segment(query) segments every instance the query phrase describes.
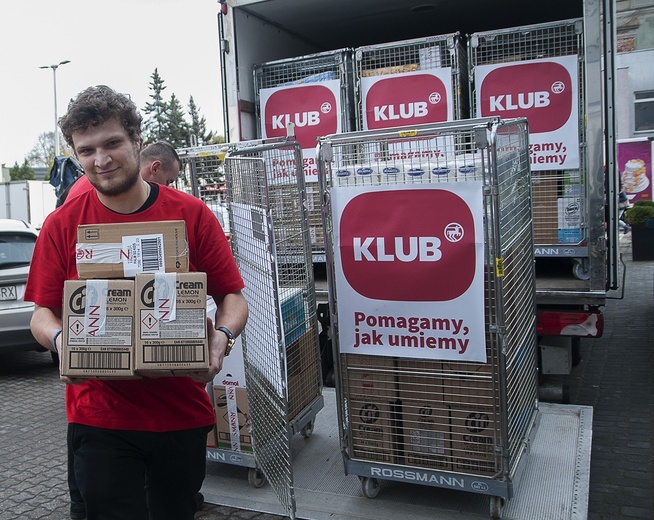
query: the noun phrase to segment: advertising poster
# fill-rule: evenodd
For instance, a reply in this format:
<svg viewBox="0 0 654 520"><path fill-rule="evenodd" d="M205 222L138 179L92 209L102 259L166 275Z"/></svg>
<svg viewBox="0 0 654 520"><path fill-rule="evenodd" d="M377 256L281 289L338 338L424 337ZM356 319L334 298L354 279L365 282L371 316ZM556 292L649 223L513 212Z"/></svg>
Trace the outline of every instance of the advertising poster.
<svg viewBox="0 0 654 520"><path fill-rule="evenodd" d="M262 138L286 137L288 124L294 125L294 134L302 149L304 174L306 182L317 182L317 168L315 152L318 137L342 132L341 117L340 80L329 80L298 85L287 85L260 90L260 110L262 121ZM282 182L284 178L295 175L296 164L273 164L274 178Z"/></svg>
<svg viewBox="0 0 654 520"><path fill-rule="evenodd" d="M345 186L332 188L332 212L334 224L334 255L340 352L424 359L486 362L483 273L484 261L482 182L475 182L414 186L385 185L362 187Z"/></svg>
<svg viewBox="0 0 654 520"><path fill-rule="evenodd" d="M544 59L476 66L475 71L477 117L500 117L504 119L525 117L529 120L530 160L532 171L572 169L580 167L579 113L578 56L574 55Z"/></svg>
<svg viewBox="0 0 654 520"><path fill-rule="evenodd" d="M445 122L453 119L452 71L450 67L360 78L363 96L363 129L372 130L429 123Z"/></svg>
<svg viewBox="0 0 654 520"><path fill-rule="evenodd" d="M639 200L652 200L652 142L646 139L640 139L636 140L627 140L618 142L618 161L617 165L621 183L624 190L631 204Z"/></svg>
<svg viewBox="0 0 654 520"><path fill-rule="evenodd" d="M406 72L400 72L361 78L361 86L363 101L363 130L373 130L444 122L453 120L454 108L452 88L452 70L448 67ZM433 157L443 156L444 150L453 150L453 142L451 138L441 138L434 139L432 146L423 147L421 154L431 151ZM413 153L409 144L402 142L390 144L389 153L404 155Z"/></svg>

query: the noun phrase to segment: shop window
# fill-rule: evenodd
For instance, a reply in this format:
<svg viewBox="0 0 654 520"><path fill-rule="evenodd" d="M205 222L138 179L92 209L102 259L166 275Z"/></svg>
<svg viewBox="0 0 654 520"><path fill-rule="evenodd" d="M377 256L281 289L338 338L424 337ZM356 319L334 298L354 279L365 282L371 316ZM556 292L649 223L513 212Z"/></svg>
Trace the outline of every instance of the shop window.
<svg viewBox="0 0 654 520"><path fill-rule="evenodd" d="M649 90L647 91L635 92L635 132L650 132L654 131L654 90Z"/></svg>

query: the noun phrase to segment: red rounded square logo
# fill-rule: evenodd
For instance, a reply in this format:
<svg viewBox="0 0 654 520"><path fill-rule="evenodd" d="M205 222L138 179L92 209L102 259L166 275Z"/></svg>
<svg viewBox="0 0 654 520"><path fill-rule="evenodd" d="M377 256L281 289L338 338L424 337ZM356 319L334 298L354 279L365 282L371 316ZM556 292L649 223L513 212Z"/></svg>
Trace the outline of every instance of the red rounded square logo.
<svg viewBox="0 0 654 520"><path fill-rule="evenodd" d="M480 116L498 116L504 118L526 117L529 121L530 133L543 133L558 130L568 121L572 114L573 98L576 94L569 71L561 64L554 62L540 62L536 63L511 64L490 71L483 80L480 92Z"/></svg>
<svg viewBox="0 0 654 520"><path fill-rule="evenodd" d="M287 133L287 124L293 123L296 138L303 149L314 148L316 144L316 137L337 133L338 129L338 117L337 102L333 92L328 87L321 85L310 85L306 86L285 88L274 92L267 100L264 107L264 119L265 133L267 137L285 137Z"/></svg>
<svg viewBox="0 0 654 520"><path fill-rule="evenodd" d="M409 125L440 122L447 121L448 117L447 107L448 103L446 85L437 77L430 74L415 74L406 76L399 76L381 79L373 84L366 94L366 120L368 129L378 129Z"/></svg>
<svg viewBox="0 0 654 520"><path fill-rule="evenodd" d="M339 226L340 236L339 248L344 276L351 287L363 296L371 299L397 301L449 301L467 292L475 276L476 254L474 220L471 210L462 198L448 190L430 189L426 190L387 190L364 193L353 198L343 209Z"/></svg>

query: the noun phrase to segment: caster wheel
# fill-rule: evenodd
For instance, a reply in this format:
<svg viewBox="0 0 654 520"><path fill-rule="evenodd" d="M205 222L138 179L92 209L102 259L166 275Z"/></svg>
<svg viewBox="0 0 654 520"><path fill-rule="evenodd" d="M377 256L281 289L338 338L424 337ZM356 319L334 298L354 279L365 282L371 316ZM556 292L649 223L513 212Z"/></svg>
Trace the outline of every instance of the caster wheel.
<svg viewBox="0 0 654 520"><path fill-rule="evenodd" d="M251 486L255 488L261 488L266 482L266 478L264 474L261 469L255 468L250 468L248 471L248 481Z"/></svg>
<svg viewBox="0 0 654 520"><path fill-rule="evenodd" d="M573 267L573 275L579 280L588 281L590 278L590 271L586 262L578 261L575 260Z"/></svg>
<svg viewBox="0 0 654 520"><path fill-rule="evenodd" d="M490 496L490 517L493 519L502 519L503 509L505 502L503 498L498 496Z"/></svg>
<svg viewBox="0 0 654 520"><path fill-rule="evenodd" d="M308 438L312 435L314 427L314 421L311 421L305 425L301 430L301 433L304 438Z"/></svg>
<svg viewBox="0 0 654 520"><path fill-rule="evenodd" d="M380 489L380 485L377 479L365 477L361 479L362 493L368 498L375 498L379 493Z"/></svg>

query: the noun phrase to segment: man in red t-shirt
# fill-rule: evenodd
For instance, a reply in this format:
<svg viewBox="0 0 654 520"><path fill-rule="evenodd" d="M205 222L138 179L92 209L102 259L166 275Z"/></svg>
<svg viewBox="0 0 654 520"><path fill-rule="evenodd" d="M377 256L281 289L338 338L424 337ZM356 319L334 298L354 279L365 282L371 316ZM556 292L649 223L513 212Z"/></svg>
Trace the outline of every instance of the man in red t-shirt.
<svg viewBox="0 0 654 520"><path fill-rule="evenodd" d="M73 204L64 204L45 219L35 249L24 299L36 303L31 326L34 336L43 346L57 351L61 344L61 306L64 280L77 278L75 251L77 226L81 224L147 221L184 220L187 228L190 270L206 272L208 289L217 306L214 322L221 330L209 326L210 370L187 377L144 378L136 380L81 380L61 376L66 385L66 408L75 459L75 476L85 503L89 520L120 519L192 520L195 512L195 498L204 478L206 435L216 420L205 386L221 368L228 341L241 333L247 319L248 307L242 293L243 283L224 233L214 215L202 201L179 191L143 180L139 173L139 154L141 143L141 117L132 101L108 87L89 87L71 102L60 126L94 189L80 194Z"/></svg>

